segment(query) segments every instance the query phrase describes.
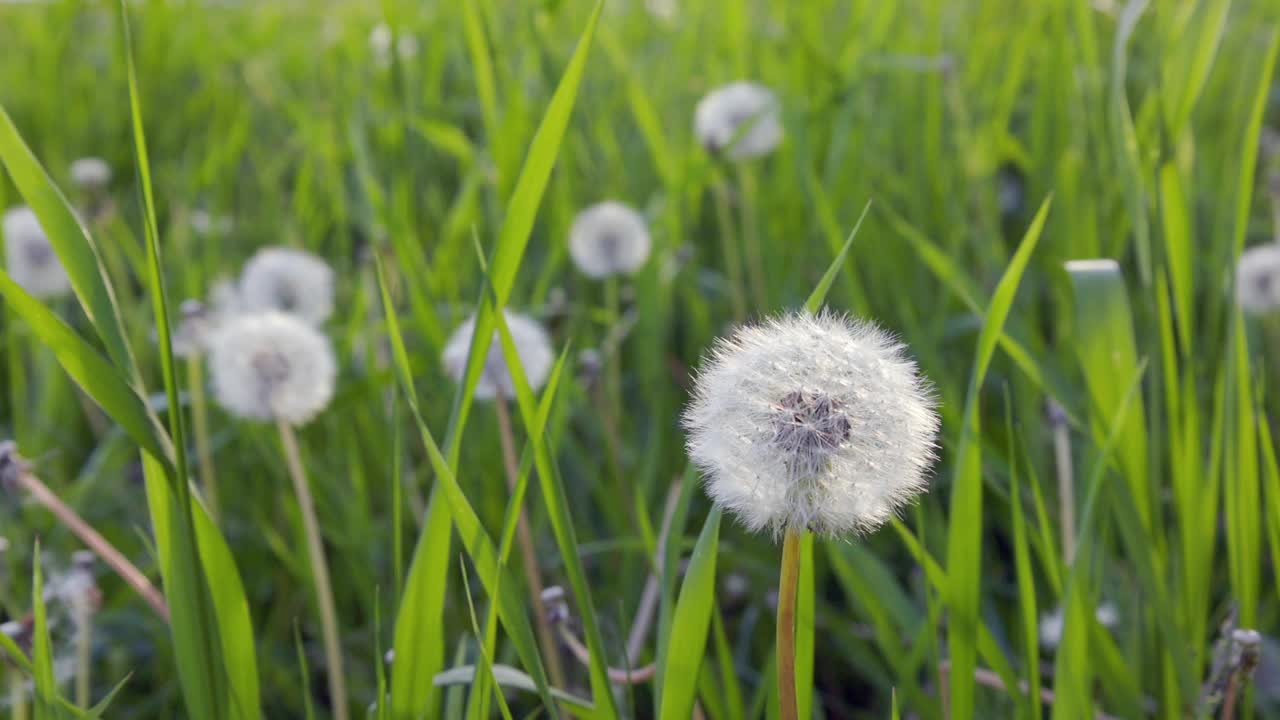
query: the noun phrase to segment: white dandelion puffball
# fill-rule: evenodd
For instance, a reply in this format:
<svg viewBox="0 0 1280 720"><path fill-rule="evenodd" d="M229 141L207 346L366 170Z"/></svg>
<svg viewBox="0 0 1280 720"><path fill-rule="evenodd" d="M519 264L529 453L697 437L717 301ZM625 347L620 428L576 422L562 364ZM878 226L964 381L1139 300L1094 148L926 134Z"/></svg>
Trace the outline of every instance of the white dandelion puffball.
<svg viewBox="0 0 1280 720"><path fill-rule="evenodd" d="M334 272L324 260L308 252L284 247L274 246L260 249L245 265L240 276L239 295L241 309L246 312L278 311L295 315L313 325L319 325L329 318L334 308Z"/></svg>
<svg viewBox="0 0 1280 720"><path fill-rule="evenodd" d="M805 529L831 536L868 533L881 525L900 507L925 490L939 424L931 388L899 342L873 324L826 311L820 315L790 314L741 328L717 342L696 377L694 395L683 416L691 462L703 471L706 491L716 504L731 512L752 531L770 530L776 537L788 529Z"/></svg>
<svg viewBox="0 0 1280 720"><path fill-rule="evenodd" d="M326 407L333 396L337 367L330 341L323 333L296 316L279 312L241 315L215 327L208 341L210 370L215 396L220 404L232 414L252 420L283 420L294 425L304 425Z"/></svg>
<svg viewBox="0 0 1280 720"><path fill-rule="evenodd" d="M89 191L100 191L108 186L112 178L112 171L109 164L103 159L98 157L86 157L77 159L71 163L69 170L73 183L82 189Z"/></svg>
<svg viewBox="0 0 1280 720"><path fill-rule="evenodd" d="M1236 273L1236 299L1242 309L1251 313L1264 313L1280 308L1280 243L1267 243L1246 249L1240 256Z"/></svg>
<svg viewBox="0 0 1280 720"><path fill-rule="evenodd" d="M540 323L530 317L504 309L504 316L520 361L530 388L536 390L544 384L554 363L554 357L549 336ZM495 329L492 340L488 348L482 373L475 388L474 397L483 400L494 399L500 391L507 398L515 397L515 389L503 352L499 332ZM442 361L447 374L456 382L461 382L466 372L468 354L475 331L475 315L460 325L449 338L442 355Z"/></svg>
<svg viewBox="0 0 1280 720"><path fill-rule="evenodd" d="M695 109L695 133L702 145L711 152L726 150L731 159L743 159L764 155L772 151L781 142L783 134L777 98L771 90L759 84L748 82L736 82L714 89L701 99Z"/></svg>
<svg viewBox="0 0 1280 720"><path fill-rule="evenodd" d="M628 205L614 201L606 201L584 209L576 216L569 233L569 251L574 262L581 271L590 277L598 279L617 274L630 274L640 269L648 259L652 244L647 225L642 215Z"/></svg>
<svg viewBox="0 0 1280 720"><path fill-rule="evenodd" d="M48 299L67 294L71 289L70 279L35 214L28 206L11 208L4 215L0 228L3 232L7 271L14 281L29 293L37 298Z"/></svg>

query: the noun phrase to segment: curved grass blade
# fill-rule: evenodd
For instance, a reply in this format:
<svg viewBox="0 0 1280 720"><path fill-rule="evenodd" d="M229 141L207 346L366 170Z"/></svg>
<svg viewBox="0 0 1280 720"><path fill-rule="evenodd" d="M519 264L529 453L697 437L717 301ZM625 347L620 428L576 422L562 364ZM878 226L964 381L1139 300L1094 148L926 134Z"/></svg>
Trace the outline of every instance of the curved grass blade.
<svg viewBox="0 0 1280 720"><path fill-rule="evenodd" d="M975 674L980 625L978 614L981 591L981 553L983 518L983 488L981 470L980 391L1023 273L1040 237L1052 199L1047 198L1042 204L996 288L986 314L975 352L975 360L967 392L964 422L960 435L949 517L946 600L950 613L948 635L951 666L951 717L957 720L971 720L974 712Z"/></svg>
<svg viewBox="0 0 1280 720"><path fill-rule="evenodd" d="M147 281L158 338L171 437L174 450L169 502L159 502L177 513L168 518L168 531L173 543L161 545L166 588L175 600L171 624L176 654L184 657L188 673L198 673L204 677L184 681L184 700L190 713L207 713L214 718L254 718L259 717L253 637L247 621L247 602L232 560L216 527L207 522L199 529L187 468L184 420L171 338L172 334L146 140L126 1L121 0L119 8L124 45L132 132L147 250ZM216 578L209 573L213 549L202 549L211 543L223 550L213 563L222 575ZM236 638L223 638L223 621L228 619L239 633ZM152 508L153 518L164 510ZM161 498L161 490L147 496ZM215 586L221 599L213 597Z"/></svg>
<svg viewBox="0 0 1280 720"><path fill-rule="evenodd" d="M18 190L37 216L59 259L63 263L80 304L102 340L113 363L122 370L131 385L140 386L140 377L135 360L127 343L116 301L96 246L69 203L27 146L4 108L0 104L0 158Z"/></svg>
<svg viewBox="0 0 1280 720"><path fill-rule="evenodd" d="M537 693L537 685L529 675L516 668L507 665L493 664L490 669L493 677L499 686L517 689L532 693ZM435 676L432 683L439 687L455 685L470 685L474 680L477 670L475 665L464 665L447 670ZM558 701L589 714L595 710L594 705L589 701L553 687L550 694Z"/></svg>
<svg viewBox="0 0 1280 720"><path fill-rule="evenodd" d="M591 659L590 668L593 698L606 717L617 717L608 676L607 659L586 576L582 565L575 531L559 469L547 447L532 393L503 313L495 313L495 323L498 329L503 351L513 382L522 419L529 431L529 441L533 449L534 462L547 511L570 584L579 602L580 612Z"/></svg>
<svg viewBox="0 0 1280 720"><path fill-rule="evenodd" d="M810 295L805 304L805 310L811 314L815 314L821 309L830 288L843 265L849 251L857 234L871 207L872 201L868 201L844 244Z"/></svg>
<svg viewBox="0 0 1280 720"><path fill-rule="evenodd" d="M496 549L458 483L452 470L422 417L412 379L412 372L400 330L398 319L386 288L385 277L379 260L378 270L388 334L399 381L437 477L436 486L442 496L468 554L476 568L485 590L499 607L499 615L522 662L533 679L548 713L554 718L560 717L550 694L546 676L529 621L518 598L511 593L494 595L501 576L501 585L516 587L498 561ZM425 593L428 589L419 585L416 566L411 570L401 612L403 616L410 593ZM425 714L426 708L411 708L409 718ZM435 632L440 632L438 616L421 619L438 623ZM433 505L441 501L433 488ZM420 660L415 668L420 674L424 666ZM439 546L427 551L438 554ZM393 694L397 681L393 674ZM430 527L424 529L424 537Z"/></svg>
<svg viewBox="0 0 1280 720"><path fill-rule="evenodd" d="M494 327L493 311L501 311L509 298L544 193L572 112L603 3L597 2L531 144L525 162L506 210L490 267L489 279L496 301L494 308L481 307L476 318L474 334L465 375L455 399L449 427L445 437L445 449L451 467L456 467L462 433L470 408L474 388L480 376Z"/></svg>
<svg viewBox="0 0 1280 720"><path fill-rule="evenodd" d="M659 671L664 675L660 717L692 717L697 688L697 682L705 653L712 612L715 608L715 578L721 511L717 506L708 516L694 550L675 606L665 664Z"/></svg>
<svg viewBox="0 0 1280 720"><path fill-rule="evenodd" d="M156 417L147 404L125 377L59 317L20 287L4 270L0 270L0 294L16 314L24 320L42 344L49 348L67 373L88 395L104 409L147 454L156 458L169 472L172 468L169 442Z"/></svg>
<svg viewBox="0 0 1280 720"><path fill-rule="evenodd" d="M34 692L33 693L35 720L56 720L65 716L58 702L58 690L55 675L53 653L47 620L46 607L44 601L43 582L40 559L40 546L37 540L33 553L32 609L34 618L32 655Z"/></svg>

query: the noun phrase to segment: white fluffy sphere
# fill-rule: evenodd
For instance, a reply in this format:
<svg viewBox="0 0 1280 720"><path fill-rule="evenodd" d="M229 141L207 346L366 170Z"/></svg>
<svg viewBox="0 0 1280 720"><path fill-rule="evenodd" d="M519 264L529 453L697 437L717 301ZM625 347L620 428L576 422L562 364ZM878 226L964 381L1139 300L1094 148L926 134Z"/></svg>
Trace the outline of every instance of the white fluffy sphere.
<svg viewBox="0 0 1280 720"><path fill-rule="evenodd" d="M330 317L334 308L334 284L333 271L323 259L305 251L283 247L267 247L259 250L244 266L239 280L239 296L242 309L246 312L277 311L295 315L313 325L320 325Z"/></svg>
<svg viewBox="0 0 1280 720"><path fill-rule="evenodd" d="M782 140L783 130L779 115L779 105L775 94L764 86L749 82L734 82L711 91L698 102L695 111L695 132L701 144L711 152L726 151L731 159L742 159L764 155L775 149Z"/></svg>
<svg viewBox="0 0 1280 720"><path fill-rule="evenodd" d="M305 424L325 408L333 397L337 367L330 341L322 332L293 315L277 312L235 316L213 329L208 340L210 371L217 402L234 415L255 420L282 419L294 425Z"/></svg>
<svg viewBox="0 0 1280 720"><path fill-rule="evenodd" d="M647 261L651 248L651 240L646 222L641 214L629 206L615 201L605 201L587 208L578 213L571 227L569 238L569 251L574 262L584 274L597 279L617 274L630 274L640 269Z"/></svg>
<svg viewBox="0 0 1280 720"><path fill-rule="evenodd" d="M504 308L504 316L529 385L534 391L544 384L554 363L554 355L548 334L536 320ZM494 399L500 391L507 398L515 398L515 388L503 352L499 332L495 329L492 340L488 348L483 370L475 388L474 397L483 400ZM475 315L460 325L448 339L441 360L447 373L455 382L461 382L465 374L469 349L475 332Z"/></svg>
<svg viewBox="0 0 1280 720"><path fill-rule="evenodd" d="M72 288L69 277L34 212L29 207L21 206L7 210L0 225L3 231L7 272L14 281L29 293L37 298L48 299L68 294Z"/></svg>
<svg viewBox="0 0 1280 720"><path fill-rule="evenodd" d="M84 190L93 191L99 191L105 189L109 184L112 178L112 171L110 165L103 159L99 157L84 157L76 160L71 163L69 170L73 183Z"/></svg>
<svg viewBox="0 0 1280 720"><path fill-rule="evenodd" d="M1243 310L1252 313L1263 313L1275 310L1280 306L1280 243L1267 243L1248 248L1242 253L1238 263L1236 275L1236 300Z"/></svg>
<svg viewBox="0 0 1280 720"><path fill-rule="evenodd" d="M931 390L900 343L872 324L829 312L816 316L794 313L742 328L718 341L697 376L693 398L684 415L689 457L704 473L706 490L714 502L736 516L752 531L770 530L775 536L792 527L834 536L871 532L926 488L939 423Z"/></svg>

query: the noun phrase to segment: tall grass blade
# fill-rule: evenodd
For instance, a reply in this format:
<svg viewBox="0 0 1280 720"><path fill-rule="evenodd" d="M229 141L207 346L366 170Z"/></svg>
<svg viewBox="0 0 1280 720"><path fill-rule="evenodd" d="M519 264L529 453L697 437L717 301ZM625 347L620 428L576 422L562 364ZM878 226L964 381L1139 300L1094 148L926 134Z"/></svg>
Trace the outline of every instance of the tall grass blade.
<svg viewBox="0 0 1280 720"><path fill-rule="evenodd" d="M675 608L666 662L659 670L664 676L660 717L686 717L692 715L697 691L697 680L704 657L712 613L715 612L715 582L717 551L721 513L720 508L714 508L708 516L690 560Z"/></svg>
<svg viewBox="0 0 1280 720"><path fill-rule="evenodd" d="M1040 237L1050 206L1050 199L1046 199L1033 220L992 296L978 341L967 393L963 425L958 443L955 476L951 498L948 537L946 599L950 612L948 634L951 669L950 713L953 720L970 720L974 715L975 689L974 676L978 651L983 515L980 415L980 393L986 373L1023 273Z"/></svg>

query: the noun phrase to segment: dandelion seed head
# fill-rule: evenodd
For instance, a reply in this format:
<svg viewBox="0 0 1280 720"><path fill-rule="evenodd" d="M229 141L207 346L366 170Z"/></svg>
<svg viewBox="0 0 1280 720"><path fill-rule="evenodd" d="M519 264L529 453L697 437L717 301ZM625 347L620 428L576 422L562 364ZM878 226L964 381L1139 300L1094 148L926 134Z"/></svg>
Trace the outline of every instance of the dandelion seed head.
<svg viewBox="0 0 1280 720"><path fill-rule="evenodd" d="M1259 314L1275 310L1280 307L1280 243L1267 243L1246 249L1241 255L1237 266L1236 279L1236 297L1241 308L1247 312Z"/></svg>
<svg viewBox="0 0 1280 720"><path fill-rule="evenodd" d="M1065 616L1063 608L1057 607L1052 612L1041 614L1038 625L1039 638L1041 646L1050 649L1056 649L1061 643L1065 626ZM1095 617L1098 623L1107 628L1114 628L1119 622L1119 613L1115 606L1107 601L1096 606Z"/></svg>
<svg viewBox="0 0 1280 720"><path fill-rule="evenodd" d="M694 396L683 416L690 458L703 472L708 495L753 531L769 530L776 536L789 528L810 530L830 536L870 533L925 489L939 423L931 390L900 343L874 325L833 313L816 315L790 314L741 328L717 342L696 378Z"/></svg>
<svg viewBox="0 0 1280 720"><path fill-rule="evenodd" d="M281 419L294 425L301 425L311 420L328 405L333 395L337 367L330 341L322 332L294 315L273 311L263 313L239 315L218 325L209 338L209 365L215 396L220 405L233 414L248 419L265 421Z"/></svg>
<svg viewBox="0 0 1280 720"><path fill-rule="evenodd" d="M621 202L607 201L588 207L577 214L570 231L569 248L573 261L584 274L597 279L617 274L630 274L640 269L647 261L651 248L651 240L646 222L639 212Z"/></svg>
<svg viewBox="0 0 1280 720"><path fill-rule="evenodd" d="M69 170L73 183L80 188L87 191L101 191L108 186L112 178L112 171L110 165L103 159L99 157L84 157L76 160L71 163Z"/></svg>
<svg viewBox="0 0 1280 720"><path fill-rule="evenodd" d="M7 210L0 225L3 231L7 270L12 279L33 296L43 299L49 299L67 294L71 289L70 279L34 212L29 207L21 206Z"/></svg>
<svg viewBox="0 0 1280 720"><path fill-rule="evenodd" d="M207 237L213 235L224 235L230 232L233 227L234 223L231 217L224 215L215 215L204 209L195 209L190 212L188 220L193 231L200 237Z"/></svg>
<svg viewBox="0 0 1280 720"><path fill-rule="evenodd" d="M504 309L505 319L530 388L536 390L544 384L554 363L554 357L549 336L540 323L530 317ZM500 391L504 397L515 398L515 388L503 353L500 335L496 328L485 359L484 367L475 389L474 397L483 400L494 399ZM443 352L442 361L447 374L456 382L461 382L466 372L467 357L475 330L474 314L458 327L450 337Z"/></svg>
<svg viewBox="0 0 1280 720"><path fill-rule="evenodd" d="M744 159L768 154L781 142L783 134L777 98L771 90L757 83L735 82L715 89L702 98L696 106L694 123L696 136L708 151L716 153L726 150L731 159Z"/></svg>
<svg viewBox="0 0 1280 720"><path fill-rule="evenodd" d="M239 281L239 302L243 311L252 313L276 311L295 315L312 325L319 325L329 318L334 308L334 284L333 271L323 259L302 250L275 246L260 249L244 266Z"/></svg>

